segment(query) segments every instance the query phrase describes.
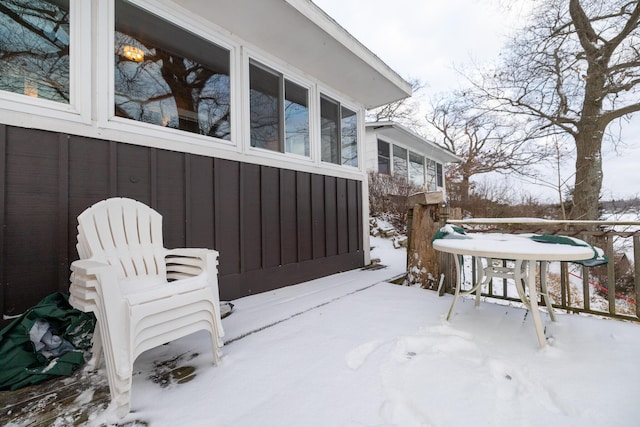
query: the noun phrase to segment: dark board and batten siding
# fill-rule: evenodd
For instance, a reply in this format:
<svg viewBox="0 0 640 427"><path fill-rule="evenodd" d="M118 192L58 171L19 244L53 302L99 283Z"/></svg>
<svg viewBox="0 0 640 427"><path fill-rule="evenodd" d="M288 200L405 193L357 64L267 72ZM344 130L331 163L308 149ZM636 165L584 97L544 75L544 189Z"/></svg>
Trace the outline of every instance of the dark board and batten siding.
<svg viewBox="0 0 640 427"><path fill-rule="evenodd" d="M102 199L114 196L131 197L151 206L163 215L165 247L207 247L220 251L219 275L221 298L229 300L361 266L364 262L362 242L362 185L359 181L264 166L38 130L0 125L0 218L2 226L0 233L0 301L4 316L18 315L47 294L57 291L68 292L69 263L76 259L76 218L85 208Z"/></svg>

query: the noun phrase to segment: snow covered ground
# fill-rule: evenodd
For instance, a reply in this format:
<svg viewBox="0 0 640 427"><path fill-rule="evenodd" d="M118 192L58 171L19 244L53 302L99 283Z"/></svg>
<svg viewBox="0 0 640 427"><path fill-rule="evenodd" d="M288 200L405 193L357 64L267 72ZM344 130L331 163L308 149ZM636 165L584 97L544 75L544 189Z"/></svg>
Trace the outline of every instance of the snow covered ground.
<svg viewBox="0 0 640 427"><path fill-rule="evenodd" d="M385 283L405 271L404 251L392 249L390 240L373 239L374 255L389 267L372 271L352 271L235 301L235 312L223 321L226 333L223 361L217 367L212 366L207 336L198 333L142 354L134 366L132 412L123 420L117 420L110 409L93 415L89 425L143 421L152 427L169 426L346 426L447 426L637 426L640 421L640 381L640 325L560 313L557 323L551 323L547 315L543 315L549 346L539 349L530 317L524 309L485 303L477 310L471 300L459 300L452 322L444 321L452 296L438 297L435 292ZM171 360L179 366L195 368L195 377L187 382L171 381L163 387L151 380L159 362Z"/></svg>

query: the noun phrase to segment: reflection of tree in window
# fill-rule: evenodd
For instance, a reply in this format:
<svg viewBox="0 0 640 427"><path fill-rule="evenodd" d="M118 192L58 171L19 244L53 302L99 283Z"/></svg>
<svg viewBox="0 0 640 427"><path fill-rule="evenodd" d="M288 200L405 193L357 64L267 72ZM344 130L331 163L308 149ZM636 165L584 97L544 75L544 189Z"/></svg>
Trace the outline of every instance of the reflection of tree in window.
<svg viewBox="0 0 640 427"><path fill-rule="evenodd" d="M292 153L309 157L309 125L308 102L308 90L284 78L282 74L271 70L252 61L250 65L250 116L251 146L282 152Z"/></svg>
<svg viewBox="0 0 640 427"><path fill-rule="evenodd" d="M437 191L437 179L436 172L437 174L436 161L428 159L427 162L427 189L430 191Z"/></svg>
<svg viewBox="0 0 640 427"><path fill-rule="evenodd" d="M230 140L230 100L229 51L196 36L125 2L118 0L116 4L115 62L115 115L140 121ZM137 58L126 54L133 49L141 52Z"/></svg>
<svg viewBox="0 0 640 427"><path fill-rule="evenodd" d="M424 186L425 182L425 177L424 158L416 153L413 152L409 152L409 181L413 184L417 186Z"/></svg>
<svg viewBox="0 0 640 427"><path fill-rule="evenodd" d="M390 152L389 143L379 140L378 141L378 172L383 174L387 174L387 175L391 173L390 168Z"/></svg>
<svg viewBox="0 0 640 427"><path fill-rule="evenodd" d="M270 72L256 65L250 64L250 124L251 146L268 149L281 152L280 121L280 108L279 99L281 98L280 79L279 75Z"/></svg>
<svg viewBox="0 0 640 427"><path fill-rule="evenodd" d="M357 142L358 138L357 131L357 114L325 96L321 96L321 161L358 167L358 161Z"/></svg>
<svg viewBox="0 0 640 427"><path fill-rule="evenodd" d="M23 94L34 97L67 103L69 102L69 30L69 0L46 1L42 0L2 0L0 4L0 90Z"/></svg>
<svg viewBox="0 0 640 427"><path fill-rule="evenodd" d="M394 176L401 178L408 179L407 170L407 150L398 146L393 145L393 172Z"/></svg>
<svg viewBox="0 0 640 427"><path fill-rule="evenodd" d="M357 138L357 116L355 112L343 107L341 109L341 150L342 164L358 167Z"/></svg>
<svg viewBox="0 0 640 427"><path fill-rule="evenodd" d="M309 122L308 99L308 90L290 81L285 81L285 108L284 106L285 126L286 152L292 153L309 157Z"/></svg>
<svg viewBox="0 0 640 427"><path fill-rule="evenodd" d="M321 97L321 157L322 161L338 164L340 159L338 141L339 117L339 107L337 103L325 97Z"/></svg>

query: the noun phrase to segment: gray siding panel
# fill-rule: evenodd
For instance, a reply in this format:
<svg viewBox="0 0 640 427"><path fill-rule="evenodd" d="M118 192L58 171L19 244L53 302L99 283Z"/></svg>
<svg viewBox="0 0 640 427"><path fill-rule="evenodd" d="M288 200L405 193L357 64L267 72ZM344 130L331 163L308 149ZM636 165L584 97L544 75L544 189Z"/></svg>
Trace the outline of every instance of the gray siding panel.
<svg viewBox="0 0 640 427"><path fill-rule="evenodd" d="M280 171L275 168L263 166L261 169L261 221L263 233L261 242L262 246L263 268L277 267L282 264L281 249L281 219L280 205L281 201L280 184Z"/></svg>
<svg viewBox="0 0 640 427"><path fill-rule="evenodd" d="M311 178L310 174L302 172L297 172L296 177L297 222L298 228L298 261L303 262L313 259L313 239L312 241L313 229L312 213L311 202Z"/></svg>
<svg viewBox="0 0 640 427"><path fill-rule="evenodd" d="M3 226L0 230L0 307L4 316L20 314L49 293L68 290L69 264L76 259L76 218L87 207L100 200L114 196L131 197L151 206L162 214L166 247L209 247L220 251L219 279L222 299L232 299L363 266L361 183L357 181L225 160L57 133L0 125L0 216Z"/></svg>
<svg viewBox="0 0 640 427"><path fill-rule="evenodd" d="M241 228L242 272L258 270L262 268L262 238L261 215L261 173L259 165L251 164L241 164L241 207L242 219Z"/></svg>
<svg viewBox="0 0 640 427"><path fill-rule="evenodd" d="M242 235L240 224L240 164L231 161L216 159L214 163L214 183L216 199L214 215L215 219L216 239L214 248L220 251L219 265L219 272L221 276L232 274L239 274L241 270L241 262L240 243Z"/></svg>
<svg viewBox="0 0 640 427"><path fill-rule="evenodd" d="M287 170L280 170L281 179L280 186L281 191L280 198L281 226L281 244L282 264L284 265L298 262L297 237L297 217L296 194L296 186L295 171Z"/></svg>

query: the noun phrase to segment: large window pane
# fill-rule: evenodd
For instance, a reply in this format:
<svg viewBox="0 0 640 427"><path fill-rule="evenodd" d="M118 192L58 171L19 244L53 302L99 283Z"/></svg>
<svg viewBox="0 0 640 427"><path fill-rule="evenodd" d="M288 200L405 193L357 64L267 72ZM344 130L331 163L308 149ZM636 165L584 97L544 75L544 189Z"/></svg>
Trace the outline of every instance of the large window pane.
<svg viewBox="0 0 640 427"><path fill-rule="evenodd" d="M378 141L378 172L384 174L390 174L390 152L389 143L379 140Z"/></svg>
<svg viewBox="0 0 640 427"><path fill-rule="evenodd" d="M342 164L357 167L358 165L357 138L357 117L356 113L342 106L341 111L341 150Z"/></svg>
<svg viewBox="0 0 640 427"><path fill-rule="evenodd" d="M338 103L324 97L321 97L321 157L322 161L331 163L340 164L339 141L339 116L340 111Z"/></svg>
<svg viewBox="0 0 640 427"><path fill-rule="evenodd" d="M439 187L443 187L444 185L443 166L442 164L438 163L437 164L437 186Z"/></svg>
<svg viewBox="0 0 640 427"><path fill-rule="evenodd" d="M407 168L407 150L403 148L393 145L393 172L394 176L406 179L408 179Z"/></svg>
<svg viewBox="0 0 640 427"><path fill-rule="evenodd" d="M280 84L281 80L279 76L251 63L250 68L250 124L251 146L260 148L264 148L276 151L281 151L280 125Z"/></svg>
<svg viewBox="0 0 640 427"><path fill-rule="evenodd" d="M69 0L46 1L42 0L14 0L0 2L0 90L7 91L69 104L70 73L69 68L70 29L69 18Z"/></svg>
<svg viewBox="0 0 640 427"><path fill-rule="evenodd" d="M424 157L416 153L410 152L409 155L409 181L413 184L417 186L424 186L425 182L425 176Z"/></svg>
<svg viewBox="0 0 640 427"><path fill-rule="evenodd" d="M310 152L309 143L309 120L308 97L308 90L290 81L285 81L285 101L284 105L286 152L309 157Z"/></svg>
<svg viewBox="0 0 640 427"><path fill-rule="evenodd" d="M436 161L428 159L427 162L427 191L437 191L437 170Z"/></svg>
<svg viewBox="0 0 640 427"><path fill-rule="evenodd" d="M357 113L349 109L340 105L340 103L322 95L321 97L321 160L339 165L358 166L358 131Z"/></svg>
<svg viewBox="0 0 640 427"><path fill-rule="evenodd" d="M229 140L230 136L230 80L229 71L230 55L229 51L192 34L124 1L116 0L115 63L115 114L121 117Z"/></svg>

